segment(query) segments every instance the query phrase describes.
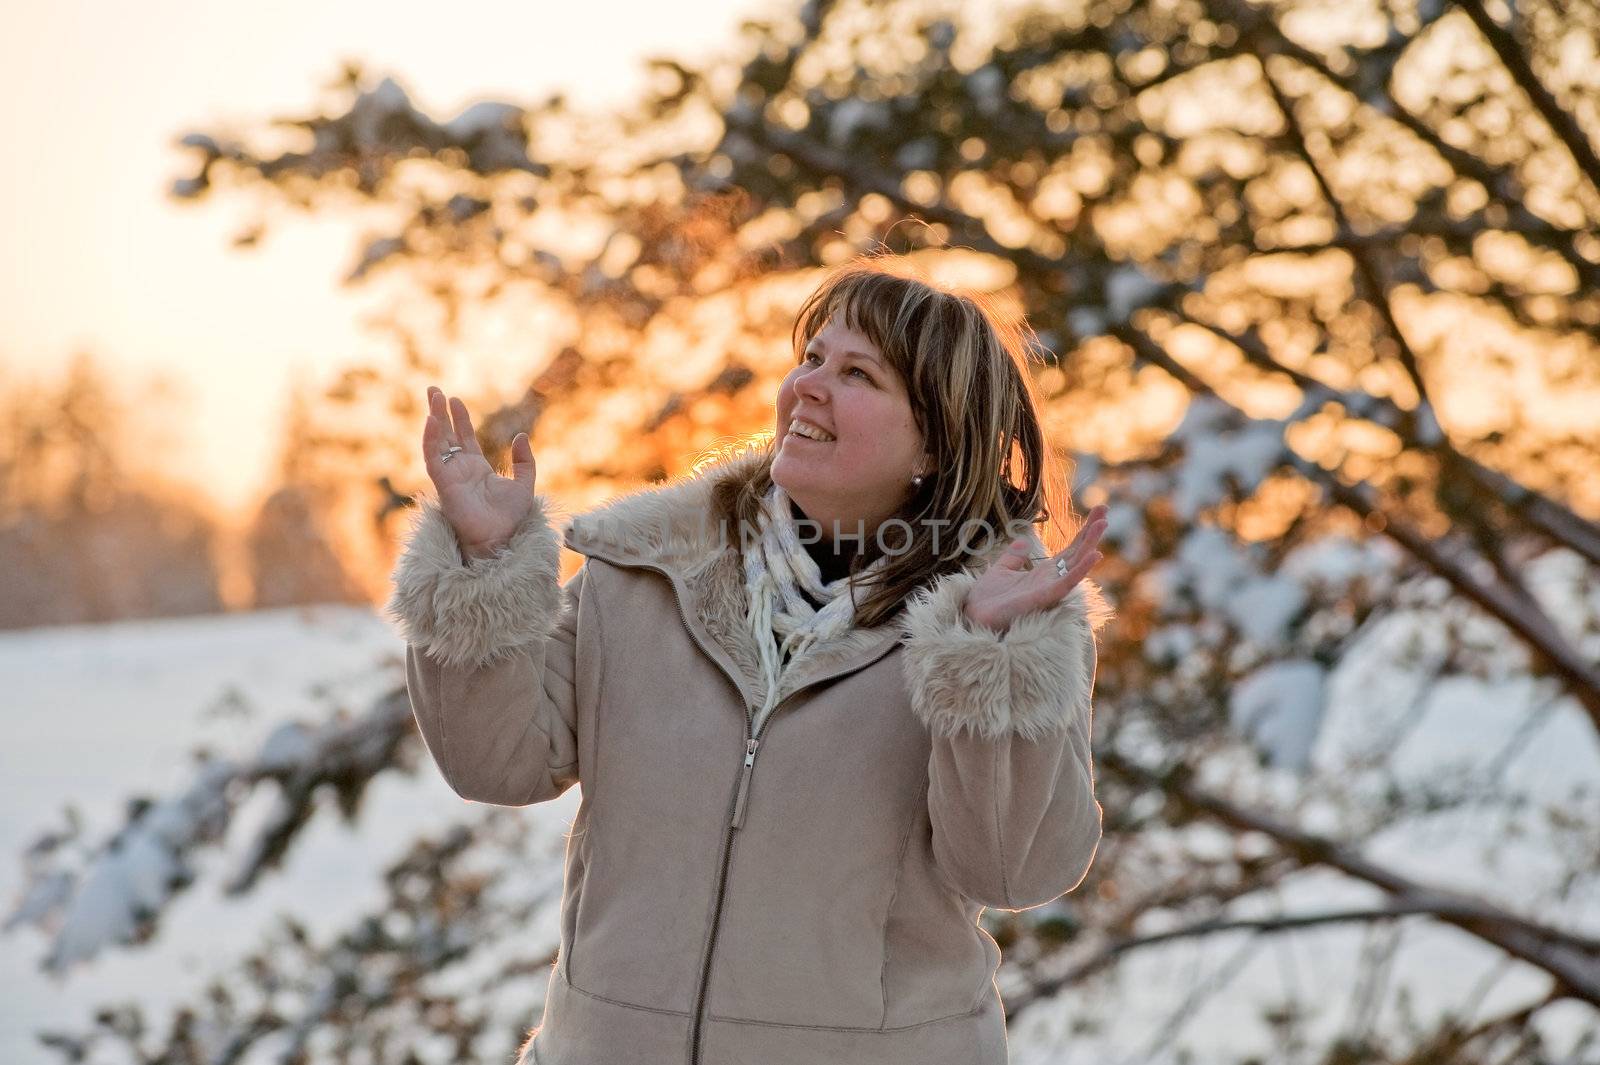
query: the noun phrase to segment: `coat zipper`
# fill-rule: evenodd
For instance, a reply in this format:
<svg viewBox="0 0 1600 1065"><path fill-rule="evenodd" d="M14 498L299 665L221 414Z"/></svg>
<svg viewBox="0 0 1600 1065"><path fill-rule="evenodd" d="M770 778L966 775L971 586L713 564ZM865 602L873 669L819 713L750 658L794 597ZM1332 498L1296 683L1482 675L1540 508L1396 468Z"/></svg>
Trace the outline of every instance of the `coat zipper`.
<svg viewBox="0 0 1600 1065"><path fill-rule="evenodd" d="M744 761L744 766L732 821L730 826L739 829L742 825L749 784L752 773L756 753L760 740L752 737L747 740L747 749Z"/></svg>
<svg viewBox="0 0 1600 1065"><path fill-rule="evenodd" d="M748 792L761 733L766 731L771 721L786 704L801 693L802 689L792 693L777 704L762 724L760 732L752 733L753 719L749 707L745 707L747 726L746 745L739 785L734 803L734 810L725 834L717 892L713 911L711 932L703 959L702 970L696 994L691 1035L689 1065L699 1065L703 1030L703 1012L709 985L709 977L719 930L736 830L742 826Z"/></svg>
<svg viewBox="0 0 1600 1065"><path fill-rule="evenodd" d="M696 994L691 1033L689 1065L699 1065L703 1033L704 1009L709 986L709 978L719 930L736 831L742 826L747 797L760 738L783 707L824 678L819 678L792 692L777 703L756 732L752 712L745 700L743 691L730 675L723 673L733 685L745 710L747 733L739 786L734 801L734 808L725 832L716 898L712 918L712 926L702 963L702 969ZM648 566L667 577L684 624L692 633L693 629L676 583L663 568Z"/></svg>
<svg viewBox="0 0 1600 1065"><path fill-rule="evenodd" d="M702 963L702 970L696 993L691 1034L689 1065L699 1065L703 1024L703 1012L709 985L709 978L725 896L735 831L742 826L747 797L760 738L783 707L815 684L830 678L817 678L791 693L774 706L758 732L754 732L754 719L741 686L725 668L722 674L733 686L745 710L747 733L740 780L724 839L718 885L710 935ZM666 577L683 622L692 636L695 632L673 575L661 566L635 561L623 562L607 559L615 564L651 569Z"/></svg>
<svg viewBox="0 0 1600 1065"><path fill-rule="evenodd" d="M760 737L754 730L753 716L742 689L733 678L724 672L744 707L746 722L746 744L739 786L734 802L734 809L724 837L718 883L710 934L702 962L702 969L696 992L690 1043L689 1065L699 1065L703 1022L703 1012L725 896L735 832L742 824L746 799ZM665 575L685 626L692 634L693 628L675 580L665 570L649 566ZM779 702L763 723L760 731L764 732L777 711L794 696L797 692Z"/></svg>

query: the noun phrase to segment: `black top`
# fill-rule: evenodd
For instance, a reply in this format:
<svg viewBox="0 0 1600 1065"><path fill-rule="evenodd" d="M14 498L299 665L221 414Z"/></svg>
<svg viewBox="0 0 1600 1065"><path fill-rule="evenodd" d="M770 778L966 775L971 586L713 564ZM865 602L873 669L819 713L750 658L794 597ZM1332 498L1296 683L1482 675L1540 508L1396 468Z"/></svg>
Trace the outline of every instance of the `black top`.
<svg viewBox="0 0 1600 1065"><path fill-rule="evenodd" d="M842 537L837 546L824 538L815 542L804 542L803 546L818 566L823 582L828 583L848 575L850 565L857 554L856 541ZM791 510L797 521L806 519L804 512L791 500ZM822 605L807 597L816 607Z"/></svg>

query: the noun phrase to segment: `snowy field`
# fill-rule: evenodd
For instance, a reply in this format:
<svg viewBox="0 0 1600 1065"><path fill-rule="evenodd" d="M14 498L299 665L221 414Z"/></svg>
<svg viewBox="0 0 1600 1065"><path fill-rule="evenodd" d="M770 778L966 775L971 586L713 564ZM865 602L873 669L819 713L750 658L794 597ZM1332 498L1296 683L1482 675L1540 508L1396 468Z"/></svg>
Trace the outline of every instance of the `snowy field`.
<svg viewBox="0 0 1600 1065"><path fill-rule="evenodd" d="M198 745L247 756L275 726L292 718L320 722L341 707L360 714L373 696L402 682L399 641L384 621L364 609L321 607L229 616L34 630L0 635L0 668L7 677L7 742L0 754L4 857L0 880L9 912L21 881L20 849L40 831L61 826L63 806L76 803L93 844L122 821L122 803L132 795L162 796L190 782L189 752ZM31 927L7 933L0 956L7 996L0 1008L0 1063L54 1062L32 1036L41 1027L83 1028L94 1005L137 999L161 1029L168 1011L256 941L262 925L280 911L299 914L314 935L330 934L380 902L376 872L420 833L472 817L473 807L454 796L425 758L415 779L385 773L368 793L354 834L328 808L293 846L282 874L270 874L244 901L220 899L217 886L230 854L206 853L198 884L170 907L152 943L103 953L54 984L37 969L48 942ZM1011 1029L1014 1065L1140 1065L1166 1061L1184 1043L1204 1062L1241 1051L1264 1033L1260 1011L1289 997L1309 997L1320 1011L1307 1023L1313 1037L1361 1025L1393 1023L1387 1000L1358 1007L1351 992L1320 998L1312 987L1352 988L1350 973L1371 941L1365 926L1338 926L1277 937L1267 946L1249 946L1244 935L1216 935L1134 954L1110 978L1024 1013ZM1522 909L1551 876L1537 838L1522 841L1491 866L1480 852L1497 825L1464 823L1456 815L1370 840L1371 852L1413 876L1481 893ZM1498 955L1466 935L1419 918L1401 922L1403 970L1392 975L1411 990L1410 1008L1421 1017L1478 996L1481 1017L1538 997L1544 980L1526 967L1497 967ZM1527 716L1527 694L1504 682L1492 689L1454 685L1440 691L1393 761L1400 779L1425 780L1506 739ZM1592 727L1575 712L1551 714L1523 738L1505 774L1506 787L1544 797L1596 796L1600 751ZM1336 676L1314 759L1326 767L1373 735L1371 679L1341 685ZM1379 902L1377 891L1314 870L1290 882L1272 902L1286 910ZM1562 900L1541 898L1536 917L1600 935L1600 900L1592 877ZM535 820L559 884L559 843L580 798L576 788L555 803L515 812ZM1559 1049L1598 1024L1594 1011L1570 1003L1548 1011L1542 1026ZM555 948L557 913L544 909L521 951ZM1180 1034L1162 1027L1198 987ZM1224 845L1224 833L1201 825L1188 840ZM249 834L251 817L239 816L229 839ZM1110 1017L1105 1027L1084 1031L1078 1020ZM1274 1063L1307 1056L1268 1054ZM1236 916L1265 910L1239 906Z"/></svg>
<svg viewBox="0 0 1600 1065"><path fill-rule="evenodd" d="M288 719L324 720L340 705L359 714L375 694L403 681L398 654L404 648L384 621L360 608L318 607L226 616L39 629L0 635L0 665L13 677L5 710L10 740L0 754L0 793L6 810L0 834L6 859L0 877L8 912L22 880L18 851L43 828L61 825L63 805L75 802L89 827L85 838L96 843L122 822L122 803L132 795L164 796L192 781L189 751L201 745L240 755L253 751L274 726ZM33 928L8 933L0 963L8 993L0 1010L0 1063L52 1062L31 1034L38 1027L60 1025L82 1030L93 1005L132 997L155 1008L149 1016L165 1021L163 1005L184 1000L236 955L258 942L258 932L276 912L294 912L318 933L333 933L383 898L374 874L420 832L459 820L466 805L426 766L413 780L391 772L374 781L353 834L330 806L292 847L283 875L269 875L244 899L221 899L215 870L227 857L210 853L195 886L178 897L151 943L104 953L54 983L37 969L48 942ZM229 838L247 836L252 818L240 816Z"/></svg>

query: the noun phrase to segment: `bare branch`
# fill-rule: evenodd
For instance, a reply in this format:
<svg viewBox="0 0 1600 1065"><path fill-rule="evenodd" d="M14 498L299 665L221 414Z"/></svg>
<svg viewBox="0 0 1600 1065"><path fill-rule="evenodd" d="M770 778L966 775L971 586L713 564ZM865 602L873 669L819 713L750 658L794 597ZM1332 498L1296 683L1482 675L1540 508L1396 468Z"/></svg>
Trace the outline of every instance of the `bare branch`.
<svg viewBox="0 0 1600 1065"><path fill-rule="evenodd" d="M1047 999L1111 966L1130 952L1179 940L1238 931L1272 933L1340 924L1385 922L1411 916L1428 916L1454 923L1465 920L1482 921L1502 921L1540 937L1561 936L1558 932L1477 901L1398 895L1389 905L1248 918L1211 917L1157 933L1114 938L1063 973L1030 981L1025 991L1007 996L1007 1020L1037 1001ZM1569 935L1572 944L1593 953L1600 953L1600 941Z"/></svg>
<svg viewBox="0 0 1600 1065"><path fill-rule="evenodd" d="M1333 472L1303 458L1285 444L1283 458L1314 483L1321 485L1338 503L1359 514L1379 521L1383 532L1517 634L1564 681L1600 730L1600 668L1580 654L1541 612L1529 608L1524 598L1497 585L1487 585L1470 573L1466 562L1445 551L1438 543L1384 510L1372 488L1363 482L1347 485ZM1139 330L1124 324L1113 329L1113 333L1131 346L1139 356L1163 368L1196 393L1209 395L1244 417L1241 412Z"/></svg>
<svg viewBox="0 0 1600 1065"><path fill-rule="evenodd" d="M1192 769L1182 761L1162 770L1145 767L1113 750L1097 753L1097 763L1131 781L1154 787L1193 810L1205 813L1238 830L1262 832L1307 863L1325 865L1390 892L1402 907L1424 907L1443 922L1462 929L1554 977L1560 994L1600 1006L1600 942L1544 925L1463 893L1424 885L1364 857L1342 843L1304 831L1268 815L1250 810L1192 784Z"/></svg>
<svg viewBox="0 0 1600 1065"><path fill-rule="evenodd" d="M1353 414L1399 435L1412 446L1427 447L1430 436L1435 440L1430 449L1448 458L1501 506L1522 516L1551 539L1596 563L1600 563L1600 527L1535 489L1530 488L1458 450L1444 432L1424 427L1417 411L1402 408L1391 399L1356 390L1337 390L1309 374L1285 365L1276 358L1253 329L1237 334L1179 309L1177 313L1185 321L1205 329L1236 347L1246 360L1264 371L1286 375L1307 395L1324 394Z"/></svg>
<svg viewBox="0 0 1600 1065"><path fill-rule="evenodd" d="M1479 0L1454 0L1455 4L1466 13L1557 137L1568 149L1577 165L1596 189L1600 191L1600 157L1575 118L1564 109L1539 79L1511 33L1492 19Z"/></svg>

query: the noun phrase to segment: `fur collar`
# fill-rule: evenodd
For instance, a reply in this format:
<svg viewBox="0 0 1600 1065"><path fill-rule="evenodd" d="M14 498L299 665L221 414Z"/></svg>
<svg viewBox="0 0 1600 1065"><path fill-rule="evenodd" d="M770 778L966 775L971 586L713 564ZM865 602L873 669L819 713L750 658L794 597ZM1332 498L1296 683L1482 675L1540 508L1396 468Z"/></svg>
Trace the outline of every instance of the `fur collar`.
<svg viewBox="0 0 1600 1065"><path fill-rule="evenodd" d="M687 624L697 641L729 674L752 709L761 706L762 685L757 647L747 630L748 606L735 529L722 530L711 508L712 491L719 483L748 481L767 457L764 448L751 446L724 456L672 481L624 495L570 518L564 536L566 545L578 553L620 565L647 568L663 573L673 583ZM867 666L890 651L903 640L903 610L870 628L852 627L834 637L811 645L786 668L780 684L780 701L805 686Z"/></svg>
<svg viewBox="0 0 1600 1065"><path fill-rule="evenodd" d="M711 506L712 492L719 483L748 482L758 471L765 456L761 449L750 446L667 482L620 496L571 518L564 537L568 547L580 553L620 564L643 566L661 570L686 578L708 565L731 538L719 531Z"/></svg>

